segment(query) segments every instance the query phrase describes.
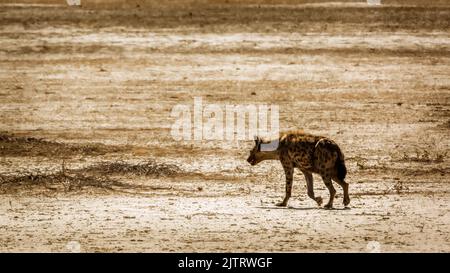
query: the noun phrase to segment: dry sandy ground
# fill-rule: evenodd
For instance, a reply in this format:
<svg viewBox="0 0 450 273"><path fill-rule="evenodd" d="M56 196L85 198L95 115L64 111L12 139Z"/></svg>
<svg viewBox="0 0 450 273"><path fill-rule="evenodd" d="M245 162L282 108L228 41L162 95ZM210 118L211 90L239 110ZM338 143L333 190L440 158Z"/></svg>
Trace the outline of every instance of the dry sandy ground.
<svg viewBox="0 0 450 273"><path fill-rule="evenodd" d="M1 4L0 19L0 251L62 252L67 251L133 252L208 251L355 252L376 251L450 252L450 162L449 158L450 98L450 6L443 1L433 1L427 6L403 6L401 1L391 1L380 7L369 7L363 3L305 3L301 1L283 1L283 5L270 5L270 1L255 1L232 5L223 3L184 6L170 5L151 8L154 2L130 2L119 9L94 1L82 8L48 5L28 6ZM283 129L298 129L329 136L337 141L346 155L351 202L349 209L343 209L341 189L336 185L338 192L334 210L321 209L306 196L306 185L300 173L295 173L294 194L287 209L273 206L284 194L284 175L278 162L266 162L252 168L245 160L252 142L174 141L170 134L172 108L178 104L192 105L195 96L203 97L204 103L231 104L277 104L280 108L280 124ZM319 177L315 177L316 193L327 199L327 192Z"/></svg>

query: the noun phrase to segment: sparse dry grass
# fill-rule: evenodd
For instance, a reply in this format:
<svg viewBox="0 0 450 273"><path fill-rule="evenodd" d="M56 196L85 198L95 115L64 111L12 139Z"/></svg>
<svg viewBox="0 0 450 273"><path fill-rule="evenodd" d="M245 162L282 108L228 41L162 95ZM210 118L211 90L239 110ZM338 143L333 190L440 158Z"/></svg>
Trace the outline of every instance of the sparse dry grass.
<svg viewBox="0 0 450 273"><path fill-rule="evenodd" d="M138 185L122 182L115 178L111 178L111 176L118 175L128 175L143 176L162 177L173 176L177 174L181 174L181 169L174 165L162 163L158 163L152 159L148 161L134 164L121 161L117 162L104 162L81 169L74 170L66 169L64 163L62 163L60 171L54 173L42 172L25 172L10 174L0 174L0 191L7 192L11 190L16 189L37 186L43 186L49 190L62 191L66 192L80 190L87 187L107 189L109 190L118 189L141 188L145 189L145 186Z"/></svg>
<svg viewBox="0 0 450 273"><path fill-rule="evenodd" d="M112 162L105 162L99 163L93 166L88 167L82 170L83 172L96 173L107 175L129 175L148 176L163 177L176 175L181 173L182 171L179 167L173 164L159 163L154 160L148 160L148 161L136 163L135 164L122 161Z"/></svg>
<svg viewBox="0 0 450 273"><path fill-rule="evenodd" d="M412 155L404 153L402 160L408 162L413 162L434 163L442 163L447 157L448 151L441 151L433 153L430 153L430 152L426 150L420 151L421 150L416 150L415 154Z"/></svg>
<svg viewBox="0 0 450 273"><path fill-rule="evenodd" d="M17 136L4 132L0 132L0 156L36 156L57 157L61 158L76 155L83 155L90 156L103 155L107 153L127 152L128 147L123 147L109 146L97 143L77 144L61 143L33 137Z"/></svg>
<svg viewBox="0 0 450 273"><path fill-rule="evenodd" d="M116 180L103 176L88 176L78 173L67 173L63 171L51 174L35 173L26 173L10 175L0 175L0 191L4 193L20 189L36 186L42 186L49 190L58 191L63 191L67 192L81 189L86 187L90 187L108 189L112 189L113 186L123 187L125 184L121 183Z"/></svg>

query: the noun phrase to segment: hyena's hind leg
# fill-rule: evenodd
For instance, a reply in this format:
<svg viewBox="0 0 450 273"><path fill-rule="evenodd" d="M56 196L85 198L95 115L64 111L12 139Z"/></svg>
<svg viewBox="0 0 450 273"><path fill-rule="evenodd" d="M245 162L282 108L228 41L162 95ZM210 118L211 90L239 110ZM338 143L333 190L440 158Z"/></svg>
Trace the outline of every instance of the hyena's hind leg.
<svg viewBox="0 0 450 273"><path fill-rule="evenodd" d="M335 177L334 176L333 180L340 185L343 189L344 196L343 201L344 206L348 206L350 202L349 191L349 184L344 181L345 180L340 180L339 178Z"/></svg>
<svg viewBox="0 0 450 273"><path fill-rule="evenodd" d="M311 172L303 171L302 172L304 175L306 181L307 189L307 193L310 198L317 202L318 206L322 206L321 205L323 201L321 197L316 197L314 192L313 183L313 176Z"/></svg>
<svg viewBox="0 0 450 273"><path fill-rule="evenodd" d="M330 198L328 202L324 207L328 209L331 209L333 206L333 202L336 192L336 191L332 183L331 177L327 175L323 175L325 176L322 176L323 181L325 185L328 189L330 194Z"/></svg>

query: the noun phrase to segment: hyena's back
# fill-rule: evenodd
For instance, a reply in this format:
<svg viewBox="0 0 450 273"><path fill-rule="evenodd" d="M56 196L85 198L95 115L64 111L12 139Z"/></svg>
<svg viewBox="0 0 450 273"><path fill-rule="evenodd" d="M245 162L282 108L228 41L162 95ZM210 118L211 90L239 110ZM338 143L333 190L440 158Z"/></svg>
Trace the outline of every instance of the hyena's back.
<svg viewBox="0 0 450 273"><path fill-rule="evenodd" d="M307 134L302 131L288 131L280 134L280 159L283 161L289 161L293 162L294 166L305 171L317 173L321 175L339 179L340 181L344 181L347 172L344 159L344 155L338 145L332 140L326 137Z"/></svg>

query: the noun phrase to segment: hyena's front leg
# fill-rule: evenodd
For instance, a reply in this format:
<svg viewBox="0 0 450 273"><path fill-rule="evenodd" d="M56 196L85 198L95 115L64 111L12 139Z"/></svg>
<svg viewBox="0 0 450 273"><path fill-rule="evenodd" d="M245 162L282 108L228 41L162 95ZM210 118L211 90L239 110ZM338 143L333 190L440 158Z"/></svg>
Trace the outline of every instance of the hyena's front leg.
<svg viewBox="0 0 450 273"><path fill-rule="evenodd" d="M322 206L321 205L323 201L321 197L315 197L313 185L313 176L311 172L303 171L302 172L305 177L307 188L307 193L310 198L317 202L318 206Z"/></svg>
<svg viewBox="0 0 450 273"><path fill-rule="evenodd" d="M293 179L293 175L294 169L292 164L286 163L282 164L284 169L286 181L286 191L285 196L282 202L276 204L276 206L282 206L282 207L286 206L291 195Z"/></svg>

